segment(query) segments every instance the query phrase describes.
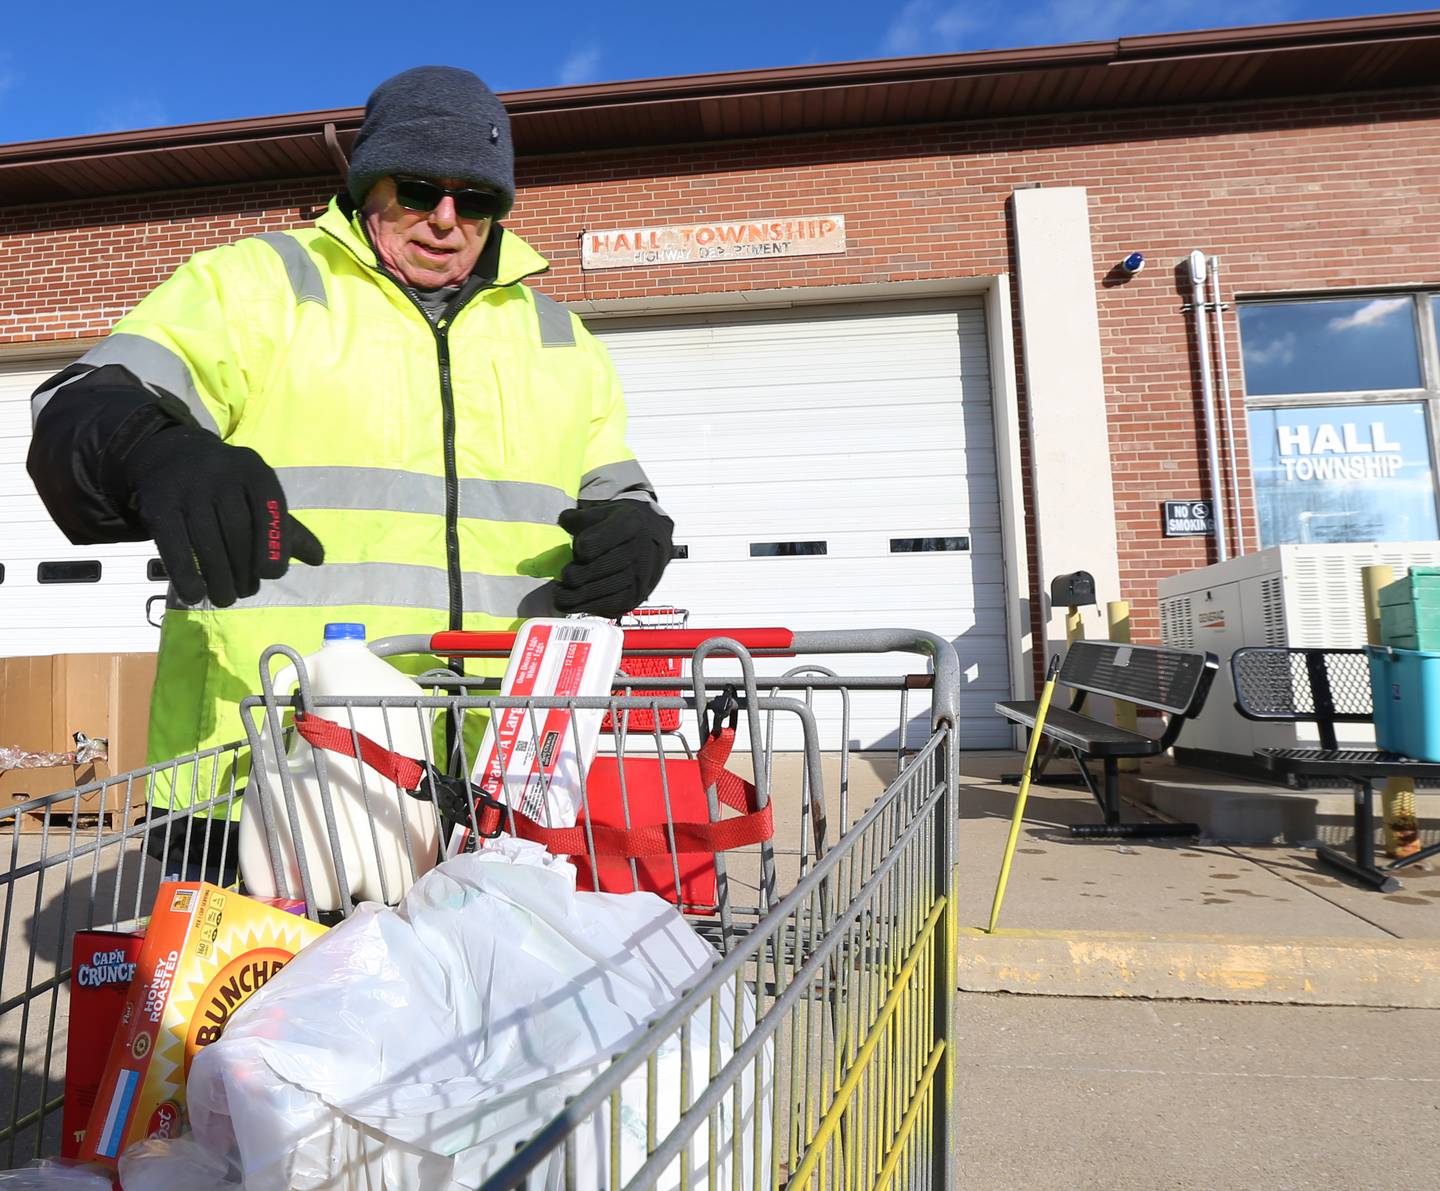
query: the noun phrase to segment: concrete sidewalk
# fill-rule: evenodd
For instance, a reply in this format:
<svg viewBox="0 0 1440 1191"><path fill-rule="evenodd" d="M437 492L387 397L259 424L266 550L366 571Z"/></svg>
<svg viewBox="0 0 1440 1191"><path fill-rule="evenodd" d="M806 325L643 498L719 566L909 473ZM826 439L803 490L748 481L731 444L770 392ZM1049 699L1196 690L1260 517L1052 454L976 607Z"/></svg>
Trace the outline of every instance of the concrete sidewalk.
<svg viewBox="0 0 1440 1191"><path fill-rule="evenodd" d="M965 1188L1222 1191L1418 1188L1436 1185L1440 1148L1432 1123L1440 1105L1440 1015L1433 1011L961 994L958 1001L957 1104L958 1186Z"/></svg>
<svg viewBox="0 0 1440 1191"><path fill-rule="evenodd" d="M1069 824L1099 822L1098 808L1082 788L1033 786L998 933L961 932L961 987L976 991L1012 991L1426 1008L1440 1007L1440 863L1405 870L1402 890L1385 895L1360 888L1319 867L1310 849L1299 845L1239 846L1184 840L1075 840L1068 833ZM962 753L960 904L963 923L985 926L1016 792L998 778L1019 769L1022 758L1016 753ZM1150 811L1127 804L1125 818L1144 819Z"/></svg>

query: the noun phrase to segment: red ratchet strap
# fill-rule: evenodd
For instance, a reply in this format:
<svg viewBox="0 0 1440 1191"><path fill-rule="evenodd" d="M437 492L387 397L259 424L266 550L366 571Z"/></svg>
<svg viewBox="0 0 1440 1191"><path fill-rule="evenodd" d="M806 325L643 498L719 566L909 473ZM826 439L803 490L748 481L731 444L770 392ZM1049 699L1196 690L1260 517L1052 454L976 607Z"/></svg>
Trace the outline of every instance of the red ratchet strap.
<svg viewBox="0 0 1440 1191"><path fill-rule="evenodd" d="M298 733L311 746L352 758L356 756L356 740L359 745L359 759L368 767L403 789L410 790L418 789L427 770L420 762L391 751L362 734L353 732L337 723L309 713L296 713L295 726Z"/></svg>
<svg viewBox="0 0 1440 1191"><path fill-rule="evenodd" d="M488 799L479 812L477 825L482 836L492 837L502 825L508 826L513 812L515 835L541 844L555 855L588 855L592 847L596 856L630 858L677 853L714 853L756 844L773 836L772 806L758 807L756 787L725 768L734 745L735 724L716 729L696 754L703 788L715 785L719 803L741 814L718 822L685 822L625 829L601 824L581 825L565 828L547 828ZM297 733L313 747L354 758L356 754L365 765L405 790L419 789L427 767L337 723L312 714L298 713L295 718Z"/></svg>

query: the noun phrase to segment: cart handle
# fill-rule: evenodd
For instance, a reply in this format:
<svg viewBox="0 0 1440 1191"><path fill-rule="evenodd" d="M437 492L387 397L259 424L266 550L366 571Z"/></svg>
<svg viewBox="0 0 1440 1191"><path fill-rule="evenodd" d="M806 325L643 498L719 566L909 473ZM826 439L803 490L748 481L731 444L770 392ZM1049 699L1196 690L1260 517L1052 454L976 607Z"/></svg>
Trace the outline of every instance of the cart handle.
<svg viewBox="0 0 1440 1191"><path fill-rule="evenodd" d="M688 656L704 642L719 637L731 638L749 650L764 651L773 656L793 656L794 631L779 628L727 629L657 629L639 628L624 631L624 647L626 651L641 651L650 656ZM428 650L439 656L459 656L477 654L509 655L518 635L514 632L446 631L431 635Z"/></svg>

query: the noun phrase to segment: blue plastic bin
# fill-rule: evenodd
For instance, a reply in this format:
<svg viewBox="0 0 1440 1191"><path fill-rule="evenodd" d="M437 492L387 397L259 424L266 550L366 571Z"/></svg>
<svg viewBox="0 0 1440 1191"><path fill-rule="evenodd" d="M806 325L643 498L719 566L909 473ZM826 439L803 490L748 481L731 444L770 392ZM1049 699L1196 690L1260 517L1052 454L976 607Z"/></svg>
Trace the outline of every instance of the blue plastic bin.
<svg viewBox="0 0 1440 1191"><path fill-rule="evenodd" d="M1368 646L1367 651L1370 668L1377 748L1424 761L1440 762L1440 652Z"/></svg>

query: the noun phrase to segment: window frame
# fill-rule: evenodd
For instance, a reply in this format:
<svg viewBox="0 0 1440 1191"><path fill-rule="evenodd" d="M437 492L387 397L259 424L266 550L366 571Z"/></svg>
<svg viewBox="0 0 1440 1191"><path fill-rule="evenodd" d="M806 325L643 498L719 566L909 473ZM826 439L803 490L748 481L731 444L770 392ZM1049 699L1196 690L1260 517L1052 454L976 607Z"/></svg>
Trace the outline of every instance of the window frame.
<svg viewBox="0 0 1440 1191"><path fill-rule="evenodd" d="M1396 289L1354 289L1317 291L1280 295L1237 295L1233 298L1247 441L1249 442L1251 411L1322 406L1338 407L1395 404L1420 404L1425 412L1431 479L1431 494L1437 523L1440 527L1440 399L1440 334L1435 323L1440 316L1440 287L1407 287ZM1408 297L1418 346L1422 388L1327 391L1289 394L1250 395L1244 357L1245 344L1240 309L1314 303L1329 300ZM1253 464L1250 470L1250 485L1256 542L1260 543L1260 498ZM1270 543L1274 546L1294 543Z"/></svg>

